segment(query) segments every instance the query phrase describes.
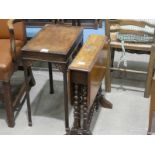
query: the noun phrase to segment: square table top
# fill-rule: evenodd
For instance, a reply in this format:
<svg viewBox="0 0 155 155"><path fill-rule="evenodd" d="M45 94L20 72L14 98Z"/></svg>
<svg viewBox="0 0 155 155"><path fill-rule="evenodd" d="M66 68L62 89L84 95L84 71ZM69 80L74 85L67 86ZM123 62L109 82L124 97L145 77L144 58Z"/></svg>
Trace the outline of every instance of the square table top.
<svg viewBox="0 0 155 155"><path fill-rule="evenodd" d="M78 39L83 33L83 29L80 27L67 26L57 25L47 25L43 27L41 31L36 34L36 36L29 41L28 42L22 49L23 53L24 51L28 52L32 52L47 53L63 55L67 55L69 51L70 51L72 47Z"/></svg>

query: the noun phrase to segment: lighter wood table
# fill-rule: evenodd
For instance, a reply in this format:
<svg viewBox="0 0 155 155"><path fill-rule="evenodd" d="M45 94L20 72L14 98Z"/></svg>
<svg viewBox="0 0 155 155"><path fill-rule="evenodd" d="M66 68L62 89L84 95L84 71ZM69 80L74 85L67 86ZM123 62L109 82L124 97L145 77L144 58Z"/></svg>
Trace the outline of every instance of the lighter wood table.
<svg viewBox="0 0 155 155"><path fill-rule="evenodd" d="M90 129L90 124L92 119L93 113L95 109L98 109L99 103L102 107L111 108L112 108L112 104L106 100L102 94L102 89L101 87L102 81L106 74L107 58L107 53L108 51L106 45L106 38L105 36L95 35L91 35L86 42L78 54L69 67L69 79L70 85L69 83L70 89L70 97L71 103L74 107L74 122L70 134L91 134Z"/></svg>
<svg viewBox="0 0 155 155"><path fill-rule="evenodd" d="M65 118L65 123L66 133L68 133L70 129L69 128L68 99L67 78L67 72L68 66L79 50L82 46L83 42L83 29L79 27L72 27L53 25L46 25L40 32L25 45L22 49L22 57L24 65L27 65L29 61L45 61L50 62L56 66L59 70L59 71L63 73L64 85L64 98Z"/></svg>

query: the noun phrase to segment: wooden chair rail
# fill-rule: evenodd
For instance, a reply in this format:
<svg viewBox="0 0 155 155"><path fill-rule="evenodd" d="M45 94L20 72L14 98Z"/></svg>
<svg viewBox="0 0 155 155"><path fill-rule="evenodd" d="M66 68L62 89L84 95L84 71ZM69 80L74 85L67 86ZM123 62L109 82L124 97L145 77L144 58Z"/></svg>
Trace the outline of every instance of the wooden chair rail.
<svg viewBox="0 0 155 155"><path fill-rule="evenodd" d="M110 70L117 71L127 72L141 74L146 74L148 73L144 71L140 71L128 69L117 68L113 67L114 68L110 68Z"/></svg>
<svg viewBox="0 0 155 155"><path fill-rule="evenodd" d="M141 30L138 31L134 30L125 29L119 28L114 28L116 29L111 29L111 32L119 32L125 34L130 34L143 36L144 35L154 36L154 34L150 32L145 32Z"/></svg>
<svg viewBox="0 0 155 155"><path fill-rule="evenodd" d="M112 19L114 20L109 20L109 22L110 26L116 24L123 26L124 25L130 25L142 27L148 26L154 28L155 28L155 24L150 23L146 21L134 20L130 19L132 20L126 19L121 19L123 20L119 19Z"/></svg>

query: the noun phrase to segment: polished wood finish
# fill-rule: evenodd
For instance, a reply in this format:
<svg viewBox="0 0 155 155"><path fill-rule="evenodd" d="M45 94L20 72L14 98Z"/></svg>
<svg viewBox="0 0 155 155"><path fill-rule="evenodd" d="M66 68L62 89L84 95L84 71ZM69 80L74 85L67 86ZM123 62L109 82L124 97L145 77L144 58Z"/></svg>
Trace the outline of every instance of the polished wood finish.
<svg viewBox="0 0 155 155"><path fill-rule="evenodd" d="M44 27L43 28L33 39L32 39L24 46L22 50L24 59L29 59L36 60L40 60L47 61L48 59L53 61L56 62L60 62L62 63L67 61L69 55L70 56L72 52L72 50L78 43L79 45L79 39L81 42L83 31L82 33L82 28L76 27L58 26L52 25L48 25Z"/></svg>
<svg viewBox="0 0 155 155"><path fill-rule="evenodd" d="M70 69L74 69L78 70L79 69L84 71L88 71L88 73L91 69L92 70L93 65L94 67L95 59L93 58L97 58L96 59L100 56L99 55L98 51L101 51L105 43L104 42L106 41L106 37L101 36L97 35L93 35L89 37L89 38L83 46L81 50L80 51L80 52L73 61L71 65L70 64Z"/></svg>
<svg viewBox="0 0 155 155"><path fill-rule="evenodd" d="M52 65L52 63L50 62L48 62L49 73L50 85L50 93L53 94L54 92L53 79Z"/></svg>
<svg viewBox="0 0 155 155"><path fill-rule="evenodd" d="M90 125L94 110L97 109L99 103L100 104L105 107L112 108L112 104L103 98L102 91L101 87L102 81L105 76L106 72L106 66L107 64L105 59L104 59L107 54L107 44L106 42L107 40L105 36L95 35L91 35L86 42L82 48L69 67L69 76L70 86L69 84L70 90L70 97L71 103L74 107L74 122L73 127L70 133L71 134L91 134L90 129Z"/></svg>
<svg viewBox="0 0 155 155"><path fill-rule="evenodd" d="M25 59L27 55L28 55L28 59L46 61L48 61L49 57L51 62L51 58L53 62L62 62L66 63L66 62L72 51L75 46L79 44L79 39L81 39L82 29L83 28L78 28L66 26L56 25L47 25L43 27L43 28L35 37L28 42L27 46L25 46L23 50L27 51L28 52L29 50L29 54L28 54L24 55ZM50 62L48 62L49 69L50 85L50 93L52 93L54 92L53 83L52 68ZM44 57L43 59L41 58ZM37 51L37 55L36 53ZM51 56L52 54L52 58Z"/></svg>
<svg viewBox="0 0 155 155"><path fill-rule="evenodd" d="M72 62L72 60L76 55L81 47L83 43L83 29L79 27L71 27L59 25L45 25L42 30L24 46L22 50L22 58L25 63L27 63L30 61L46 61L46 62L54 64L57 69L63 73L64 85L64 99L65 119L65 123L66 133L68 133L70 129L69 128L68 107L68 91L67 87L68 83L67 74L68 65Z"/></svg>
<svg viewBox="0 0 155 155"><path fill-rule="evenodd" d="M121 28L122 25L130 25L142 27L149 26L147 27L155 28L155 24L150 23L145 21L132 20L126 19L120 20L122 19L117 19L111 20L107 19L106 22L106 35L107 35L109 39L109 43L108 48L109 50L108 55L109 53L108 59L109 68L108 73L109 80L111 77L111 71L109 70L113 70L113 68L114 54L115 50L120 51L122 51L121 44L121 43L118 39L117 41L116 33L118 32L122 32L126 34L135 34L142 35L147 34L154 37L154 33L149 33L141 31L130 30L124 29ZM124 47L126 51L127 52L141 54L147 54L152 55L154 51L155 50L151 47L154 45L155 41L155 38L154 41L151 43L146 43L148 44L142 43L130 43L126 42L124 43ZM151 59L152 59L150 55L150 59L148 67L147 76L146 80L145 87L144 97L149 97L150 93L150 87L152 76L151 70L153 70ZM115 70L119 71L123 71L128 72L128 71L132 72L131 70L125 69L126 70L118 68L117 70L115 67ZM108 86L108 91L111 91L111 83L109 83ZM133 74L135 71L136 70L133 70ZM138 71L137 72L138 74Z"/></svg>
<svg viewBox="0 0 155 155"><path fill-rule="evenodd" d="M81 28L70 27L57 25L45 25L47 26L43 27L41 31L32 39L28 42L26 46L23 47L23 51L38 52L45 52L55 54L63 55L67 55L70 49L74 43L77 37L79 37L79 36L81 32Z"/></svg>

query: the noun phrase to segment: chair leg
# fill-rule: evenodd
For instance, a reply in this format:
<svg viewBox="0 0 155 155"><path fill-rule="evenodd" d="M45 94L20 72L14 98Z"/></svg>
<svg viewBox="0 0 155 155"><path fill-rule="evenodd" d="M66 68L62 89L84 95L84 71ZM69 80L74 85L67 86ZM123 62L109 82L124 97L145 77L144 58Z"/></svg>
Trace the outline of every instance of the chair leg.
<svg viewBox="0 0 155 155"><path fill-rule="evenodd" d="M5 107L7 118L8 127L14 127L15 123L14 116L14 112L12 102L11 90L11 86L10 81L8 82L3 82L3 90L5 95L4 96L4 101Z"/></svg>
<svg viewBox="0 0 155 155"><path fill-rule="evenodd" d="M30 102L30 98L29 89L30 91L29 84L29 75L27 66L24 64L24 73L26 85L26 92L27 106L28 118L28 122L29 126L32 126L31 110Z"/></svg>
<svg viewBox="0 0 155 155"><path fill-rule="evenodd" d="M52 63L50 62L48 62L49 73L50 85L50 94L53 94L54 92L53 79L52 67Z"/></svg>
<svg viewBox="0 0 155 155"><path fill-rule="evenodd" d="M105 82L105 91L107 92L111 92L111 69L110 71L111 63L111 52L109 47L107 55L107 64L106 69Z"/></svg>
<svg viewBox="0 0 155 155"><path fill-rule="evenodd" d="M111 64L110 63L111 67L114 67L114 63L115 51L114 49L110 49L111 53L111 60L110 62Z"/></svg>
<svg viewBox="0 0 155 155"><path fill-rule="evenodd" d="M148 66L148 71L146 80L145 87L144 97L147 98L148 98L150 94L151 84L153 73L154 65L155 53L152 51L150 55L150 58Z"/></svg>
<svg viewBox="0 0 155 155"><path fill-rule="evenodd" d="M149 123L148 130L147 134L150 135L152 134L152 124L153 116L153 112L151 108L150 107L149 119Z"/></svg>
<svg viewBox="0 0 155 155"><path fill-rule="evenodd" d="M149 121L148 130L147 134L150 135L152 134L152 127L153 113L153 102L154 102L152 97L154 96L151 96L150 106L149 115ZM153 95L153 94L152 93L152 95Z"/></svg>

